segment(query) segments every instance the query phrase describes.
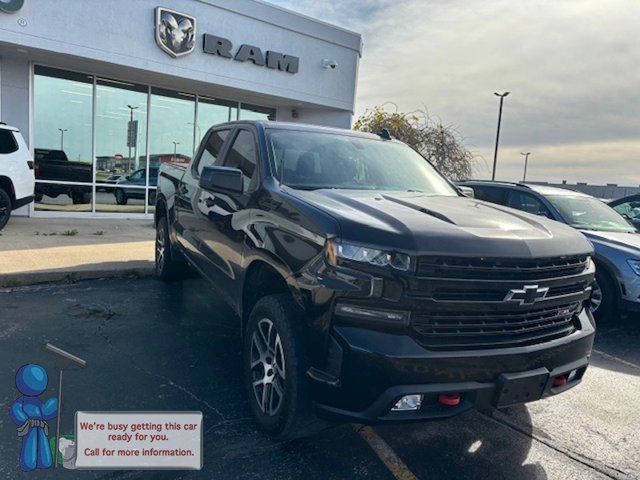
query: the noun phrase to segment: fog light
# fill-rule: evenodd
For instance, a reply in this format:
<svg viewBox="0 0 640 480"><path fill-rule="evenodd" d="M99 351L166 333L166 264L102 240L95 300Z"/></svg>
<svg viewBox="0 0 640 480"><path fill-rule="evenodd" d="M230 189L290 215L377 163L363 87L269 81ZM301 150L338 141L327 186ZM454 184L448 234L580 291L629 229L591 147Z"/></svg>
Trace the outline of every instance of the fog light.
<svg viewBox="0 0 640 480"><path fill-rule="evenodd" d="M423 395L419 394L420 395L407 395L401 398L395 405L392 409L392 411L414 411L420 409L423 399Z"/></svg>

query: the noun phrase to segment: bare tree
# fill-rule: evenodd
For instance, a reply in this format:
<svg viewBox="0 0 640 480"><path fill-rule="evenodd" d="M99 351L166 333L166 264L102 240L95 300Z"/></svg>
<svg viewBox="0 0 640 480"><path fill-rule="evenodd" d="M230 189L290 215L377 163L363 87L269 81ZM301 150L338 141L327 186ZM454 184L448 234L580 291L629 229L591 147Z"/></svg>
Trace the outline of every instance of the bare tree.
<svg viewBox="0 0 640 480"><path fill-rule="evenodd" d="M462 137L451 125L445 125L429 116L426 111L420 110L408 113L393 112L389 112L382 106L377 106L367 111L353 124L355 130L377 133L386 128L393 137L410 145L424 156L444 174L453 180L471 179L473 172L474 155L464 146Z"/></svg>

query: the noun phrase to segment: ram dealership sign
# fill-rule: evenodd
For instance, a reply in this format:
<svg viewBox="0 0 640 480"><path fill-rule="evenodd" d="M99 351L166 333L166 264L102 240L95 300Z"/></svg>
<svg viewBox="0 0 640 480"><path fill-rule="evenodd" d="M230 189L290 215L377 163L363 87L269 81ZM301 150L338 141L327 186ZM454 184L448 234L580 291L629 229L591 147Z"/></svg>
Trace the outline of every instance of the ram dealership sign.
<svg viewBox="0 0 640 480"><path fill-rule="evenodd" d="M259 67L264 67L289 73L296 74L299 70L299 57L270 50L264 51L258 46L243 44L236 49L230 39L210 34L203 34L203 49L204 53L210 54L240 62L250 62ZM192 16L162 7L156 7L156 42L164 52L173 57L178 57L186 55L194 51L196 40L196 19Z"/></svg>

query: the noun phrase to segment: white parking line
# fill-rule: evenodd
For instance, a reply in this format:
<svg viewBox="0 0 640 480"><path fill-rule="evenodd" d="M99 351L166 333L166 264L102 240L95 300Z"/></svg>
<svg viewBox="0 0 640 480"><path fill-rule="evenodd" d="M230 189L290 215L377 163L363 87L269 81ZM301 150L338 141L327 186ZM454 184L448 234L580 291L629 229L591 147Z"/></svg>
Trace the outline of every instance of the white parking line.
<svg viewBox="0 0 640 480"><path fill-rule="evenodd" d="M407 466L399 457L395 452L377 433L374 429L368 426L356 425L354 423L354 428L367 443L392 474L398 480L418 480L418 478L411 472Z"/></svg>
<svg viewBox="0 0 640 480"><path fill-rule="evenodd" d="M616 356L612 355L600 350L594 349L593 348L593 352L598 354L610 360L616 361L634 369L640 369L640 365L628 361Z"/></svg>

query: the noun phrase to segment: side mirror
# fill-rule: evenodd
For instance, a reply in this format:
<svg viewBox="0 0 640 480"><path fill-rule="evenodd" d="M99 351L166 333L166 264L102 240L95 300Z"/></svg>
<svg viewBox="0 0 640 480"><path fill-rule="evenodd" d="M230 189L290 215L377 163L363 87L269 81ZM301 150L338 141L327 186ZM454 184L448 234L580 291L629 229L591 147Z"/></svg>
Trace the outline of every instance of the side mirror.
<svg viewBox="0 0 640 480"><path fill-rule="evenodd" d="M224 167L204 167L199 180L199 187L207 191L216 192L238 194L243 193L244 187L243 175L240 169Z"/></svg>
<svg viewBox="0 0 640 480"><path fill-rule="evenodd" d="M475 193L473 188L466 186L458 186L458 188L463 195L470 198L475 198Z"/></svg>

